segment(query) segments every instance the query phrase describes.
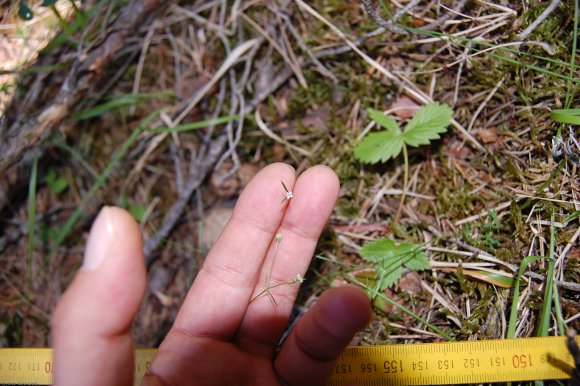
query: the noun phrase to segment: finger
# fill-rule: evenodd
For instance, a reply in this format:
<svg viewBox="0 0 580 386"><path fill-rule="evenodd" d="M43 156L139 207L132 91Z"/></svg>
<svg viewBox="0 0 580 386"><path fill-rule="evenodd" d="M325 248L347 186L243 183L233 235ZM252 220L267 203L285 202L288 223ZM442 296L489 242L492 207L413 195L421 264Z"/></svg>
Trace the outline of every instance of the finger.
<svg viewBox="0 0 580 386"><path fill-rule="evenodd" d="M127 385L132 383L134 354L130 327L144 295L146 280L146 275L139 227L131 215L122 209L111 207L104 207L94 222L89 237L82 267L60 301L53 315L52 324L55 369L54 378L55 385Z"/></svg>
<svg viewBox="0 0 580 386"><path fill-rule="evenodd" d="M371 316L371 306L367 295L360 289L348 286L326 291L312 308L298 323L286 341L275 361L275 369L282 384L291 385L319 385L324 384L332 372L337 359L351 341L355 333L369 323Z"/></svg>
<svg viewBox="0 0 580 386"><path fill-rule="evenodd" d="M238 329L249 302L259 276L266 252L270 247L288 204L281 202L285 195L281 181L291 190L295 180L294 168L280 163L267 166L256 175L241 194L232 216L219 239L208 255L187 296L171 331L186 336L210 336L225 340L230 340Z"/></svg>
<svg viewBox="0 0 580 386"><path fill-rule="evenodd" d="M330 168L323 166L314 166L301 175L296 182L293 190L294 196L290 202L278 231L281 237L277 250L270 250L261 272L261 276L254 290L254 297L264 291L265 287L291 282L297 275L304 276L311 260L321 233L334 207L339 191L339 182L337 176ZM299 287L298 283L281 285L268 291L251 303L245 316L236 338L238 345L246 351L271 358L287 324ZM267 276L270 280L267 284Z"/></svg>

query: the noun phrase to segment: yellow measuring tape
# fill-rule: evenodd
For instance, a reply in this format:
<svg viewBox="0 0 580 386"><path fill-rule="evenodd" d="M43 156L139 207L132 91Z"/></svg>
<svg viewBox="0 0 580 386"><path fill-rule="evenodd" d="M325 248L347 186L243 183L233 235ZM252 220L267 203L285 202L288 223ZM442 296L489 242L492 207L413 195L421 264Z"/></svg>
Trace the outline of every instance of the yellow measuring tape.
<svg viewBox="0 0 580 386"><path fill-rule="evenodd" d="M397 345L349 347L341 356L327 385L338 386L350 384L367 385L434 385L563 379L570 379L574 366L574 359L567 349L565 336L537 338ZM52 349L15 349L0 349L0 384L30 384L47 385L51 384L53 370ZM155 349L136 349L135 374L135 386L144 374L155 354ZM580 344L580 336L576 340Z"/></svg>

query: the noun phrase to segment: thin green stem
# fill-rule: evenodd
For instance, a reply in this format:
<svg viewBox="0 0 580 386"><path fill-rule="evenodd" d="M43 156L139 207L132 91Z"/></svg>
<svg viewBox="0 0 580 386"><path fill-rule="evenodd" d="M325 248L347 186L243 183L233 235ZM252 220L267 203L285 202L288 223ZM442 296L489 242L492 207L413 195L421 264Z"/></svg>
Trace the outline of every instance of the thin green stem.
<svg viewBox="0 0 580 386"><path fill-rule="evenodd" d="M548 264L548 269L545 284L545 292L543 306L541 314L537 336L548 336L550 322L550 318L552 306L554 283L554 279L555 261L554 257L555 245L555 227L554 225L555 217L554 213L552 213L550 225L550 242Z"/></svg>
<svg viewBox="0 0 580 386"><path fill-rule="evenodd" d="M378 293L377 295L384 300L390 304L398 308L405 313L411 316L421 323L422 323L428 328L450 341L455 341L455 339L427 321L412 311L395 301L391 299L383 293ZM348 275L344 277L352 283L360 286L366 290L372 292L373 288L368 287L367 285L357 280L355 276Z"/></svg>
<svg viewBox="0 0 580 386"><path fill-rule="evenodd" d="M403 199L405 195L407 190L408 182L409 162L408 158L408 154L406 144L403 144L403 148L404 168L404 176L403 195Z"/></svg>
<svg viewBox="0 0 580 386"><path fill-rule="evenodd" d="M578 26L579 8L578 4L579 0L574 0L574 14L573 35L573 39L571 55L570 62L570 70L567 85L567 90L565 104L565 108L570 108L572 104L573 98L573 89L572 85L574 77L575 60L576 54L577 44Z"/></svg>
<svg viewBox="0 0 580 386"><path fill-rule="evenodd" d="M269 295L275 303L276 303L273 297L269 291L272 289L285 285L290 285L298 282L293 280L293 281L286 282L282 282L272 286L269 286L265 288L259 293L250 300L250 304L252 302L263 295L268 292Z"/></svg>
<svg viewBox="0 0 580 386"><path fill-rule="evenodd" d="M267 273L266 271L265 287L262 291L250 300L250 304L252 302L266 293L277 307L277 303L270 290L279 286L287 284L291 284L295 281L289 283L285 282L280 283L273 286L271 284L271 280L274 266L277 255L279 245L282 238L282 236L280 233L275 236L275 247L269 271Z"/></svg>
<svg viewBox="0 0 580 386"><path fill-rule="evenodd" d="M62 16L58 10L55 5L51 5L50 8L54 14L58 21L61 27L65 33L67 35L71 38L73 37L74 33L70 27L69 26L67 22Z"/></svg>
<svg viewBox="0 0 580 386"><path fill-rule="evenodd" d="M270 283L274 266L278 250L279 245L282 237L281 234L277 234L275 238L275 245L274 254L271 262L270 269L268 273L266 273L266 288L271 288Z"/></svg>
<svg viewBox="0 0 580 386"><path fill-rule="evenodd" d="M404 171L403 190L401 196L400 202L395 216L394 223L397 223L403 206L406 195L407 187L408 183L409 163L408 157L407 148L404 142L402 148L403 152L404 166Z"/></svg>

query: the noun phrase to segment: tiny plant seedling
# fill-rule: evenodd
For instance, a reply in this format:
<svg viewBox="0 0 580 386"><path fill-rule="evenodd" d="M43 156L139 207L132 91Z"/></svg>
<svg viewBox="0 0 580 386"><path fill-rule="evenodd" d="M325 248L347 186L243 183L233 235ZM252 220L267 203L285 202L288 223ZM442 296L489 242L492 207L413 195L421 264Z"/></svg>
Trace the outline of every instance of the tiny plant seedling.
<svg viewBox="0 0 580 386"><path fill-rule="evenodd" d="M262 296L263 294L267 294L275 305L277 306L277 303L275 299L270 290L277 287L284 285L290 285L296 283L302 283L305 279L298 273L291 281L278 283L279 284L272 285L271 280L274 266L278 250L279 245L282 239L282 234L278 233L275 237L275 244L274 253L269 270L266 274L265 283L265 288L253 298L251 299L250 303ZM293 192L289 190L286 186L282 180L281 183L285 191L285 195L283 199L282 198L282 203L289 201L294 197Z"/></svg>
<svg viewBox="0 0 580 386"><path fill-rule="evenodd" d="M265 288L253 298L251 299L250 303L251 303L266 293L277 307L277 303L271 292L271 289L284 285L290 285L296 283L302 283L305 279L298 273L291 281L278 283L279 284L272 285L271 280L274 266L278 250L279 245L282 239L282 234L278 233L275 237L275 244L274 253L270 267L269 271L266 274L265 284Z"/></svg>
<svg viewBox="0 0 580 386"><path fill-rule="evenodd" d="M286 186L282 180L281 183L285 191L285 196L282 200L282 204L283 203L286 201L290 201L294 196L293 197L293 192L289 190Z"/></svg>

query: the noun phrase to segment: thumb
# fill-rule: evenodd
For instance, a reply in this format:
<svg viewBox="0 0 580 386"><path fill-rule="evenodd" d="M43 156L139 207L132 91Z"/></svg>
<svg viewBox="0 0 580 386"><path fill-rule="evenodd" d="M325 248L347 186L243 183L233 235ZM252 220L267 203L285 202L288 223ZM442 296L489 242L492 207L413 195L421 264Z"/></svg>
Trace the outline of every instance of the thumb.
<svg viewBox="0 0 580 386"><path fill-rule="evenodd" d="M55 369L54 378L54 385L132 385L134 354L130 327L144 294L146 282L146 273L139 228L132 216L123 209L112 207L104 207L96 218L89 235L83 263L73 282L64 294L53 315L52 324Z"/></svg>
<svg viewBox="0 0 580 386"><path fill-rule="evenodd" d="M333 371L336 362L342 352L351 341L355 333L370 322L372 311L370 301L366 293L356 287L346 286L329 290L322 294L317 303L300 319L284 344L275 362L275 367L282 384L291 385L319 385L324 384Z"/></svg>

